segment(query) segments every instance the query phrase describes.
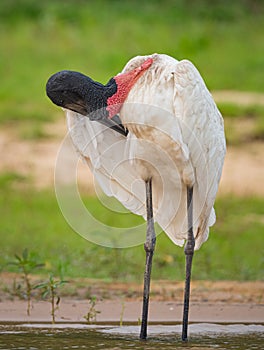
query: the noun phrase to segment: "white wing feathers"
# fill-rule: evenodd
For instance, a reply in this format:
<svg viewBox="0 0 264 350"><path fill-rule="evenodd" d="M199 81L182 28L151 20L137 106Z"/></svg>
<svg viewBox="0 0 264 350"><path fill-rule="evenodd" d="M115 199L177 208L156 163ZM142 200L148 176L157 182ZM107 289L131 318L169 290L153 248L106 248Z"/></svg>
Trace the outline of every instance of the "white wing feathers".
<svg viewBox="0 0 264 350"><path fill-rule="evenodd" d="M136 214L144 216L145 212L144 206L145 204L145 186L143 181L139 179L134 169L126 158L125 151L125 145L126 139L114 131L96 122L92 122L86 117L71 111L67 111L68 128L74 145L77 151L88 165L99 184L106 195L115 197L129 210Z"/></svg>
<svg viewBox="0 0 264 350"><path fill-rule="evenodd" d="M174 77L175 81L174 101L175 111L175 115L179 117L181 121L183 140L187 145L190 153L191 161L195 171L196 181L194 187L194 192L193 196L194 202L194 232L196 240L196 250L208 238L209 230L209 226L213 225L215 221L215 214L213 206L221 176L226 147L225 142L223 120L221 115L217 108L211 95L205 85L198 71L191 62L184 60L179 62L176 66Z"/></svg>

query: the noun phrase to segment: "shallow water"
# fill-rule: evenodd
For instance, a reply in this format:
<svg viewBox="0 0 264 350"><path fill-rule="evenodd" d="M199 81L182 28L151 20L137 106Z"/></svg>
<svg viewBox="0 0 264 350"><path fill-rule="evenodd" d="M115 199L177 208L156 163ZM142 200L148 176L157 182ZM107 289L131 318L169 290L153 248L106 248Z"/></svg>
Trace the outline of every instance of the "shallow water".
<svg viewBox="0 0 264 350"><path fill-rule="evenodd" d="M0 325L0 349L14 349L21 350L28 349L32 350L61 349L100 349L127 350L132 349L139 350L162 349L195 350L207 350L211 349L224 350L238 349L239 350L260 350L264 349L264 325L227 325L205 324L196 324L190 325L189 332L189 342L183 343L180 339L181 326L165 326L153 325L149 326L149 336L147 341L141 341L138 339L139 327L135 326L125 326L121 327L109 326L64 325L64 324L52 326L42 324L40 325L36 324L32 325L27 324L23 325Z"/></svg>

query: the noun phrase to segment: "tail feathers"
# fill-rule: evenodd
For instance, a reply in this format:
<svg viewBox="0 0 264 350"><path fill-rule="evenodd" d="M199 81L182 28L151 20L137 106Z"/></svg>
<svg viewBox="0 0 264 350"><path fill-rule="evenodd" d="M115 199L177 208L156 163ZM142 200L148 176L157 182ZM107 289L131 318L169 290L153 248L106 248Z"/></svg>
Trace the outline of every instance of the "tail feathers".
<svg viewBox="0 0 264 350"><path fill-rule="evenodd" d="M210 227L214 224L215 220L215 216L213 207L209 218L209 219L207 223L201 221L200 224L193 227L193 232L195 239L195 250L198 250L204 242L208 239L209 235L209 227ZM159 223L173 243L177 244L175 245L183 246L187 238L187 230L183 229L183 225L179 225L179 223L178 219L172 221L169 225L169 226L162 227L159 221ZM212 221L213 216L214 218Z"/></svg>

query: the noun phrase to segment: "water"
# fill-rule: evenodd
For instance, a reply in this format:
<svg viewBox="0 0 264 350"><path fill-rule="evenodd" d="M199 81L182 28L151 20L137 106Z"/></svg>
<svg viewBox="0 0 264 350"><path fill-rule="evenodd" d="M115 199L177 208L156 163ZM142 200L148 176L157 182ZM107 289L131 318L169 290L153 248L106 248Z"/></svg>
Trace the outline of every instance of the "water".
<svg viewBox="0 0 264 350"><path fill-rule="evenodd" d="M190 349L195 350L229 350L233 349L244 350L260 350L264 349L264 325L227 325L205 324L196 324L190 325L189 334L189 342L183 343L180 339L181 326L160 326L156 325L149 326L149 337L147 341L141 341L138 339L139 329L137 326L125 326L121 327L109 326L64 325L57 325L53 326L45 325L27 325L0 325L0 349L33 350L37 350L56 349L60 350L69 349L99 349L128 350L132 349L139 350L148 350L152 349L167 350L171 349L186 350Z"/></svg>

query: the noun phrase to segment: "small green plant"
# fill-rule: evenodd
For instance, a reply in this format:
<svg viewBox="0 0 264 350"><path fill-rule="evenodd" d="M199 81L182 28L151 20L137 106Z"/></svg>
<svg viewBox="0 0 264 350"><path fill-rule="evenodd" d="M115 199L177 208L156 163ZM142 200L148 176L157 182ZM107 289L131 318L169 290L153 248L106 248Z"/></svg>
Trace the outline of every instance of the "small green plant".
<svg viewBox="0 0 264 350"><path fill-rule="evenodd" d="M101 311L96 310L95 306L97 301L95 296L92 296L89 301L90 306L88 311L86 315L84 315L84 317L88 323L96 322L97 316L100 312Z"/></svg>
<svg viewBox="0 0 264 350"><path fill-rule="evenodd" d="M27 249L24 249L21 256L15 254L16 261L8 263L10 264L8 265L13 265L17 267L18 269L22 274L22 278L25 285L25 294L27 302L27 314L29 317L32 304L32 291L33 287L30 280L30 275L35 269L40 268L44 266L44 264L42 263L37 262L35 258L33 258L31 254L29 254ZM21 285L18 285L17 289L21 295L23 294ZM15 287L16 283L14 283Z"/></svg>
<svg viewBox="0 0 264 350"><path fill-rule="evenodd" d="M120 327L124 326L123 325L123 319L125 308L125 304L124 299L122 302L122 306L120 316Z"/></svg>
<svg viewBox="0 0 264 350"><path fill-rule="evenodd" d="M41 283L34 286L34 289L43 289L42 296L43 299L48 298L50 299L51 306L51 310L52 324L56 323L55 322L55 312L58 310L60 301L61 299L58 293L58 288L66 283L68 283L68 281L60 280L55 280L52 274L50 274L49 279L46 281Z"/></svg>

